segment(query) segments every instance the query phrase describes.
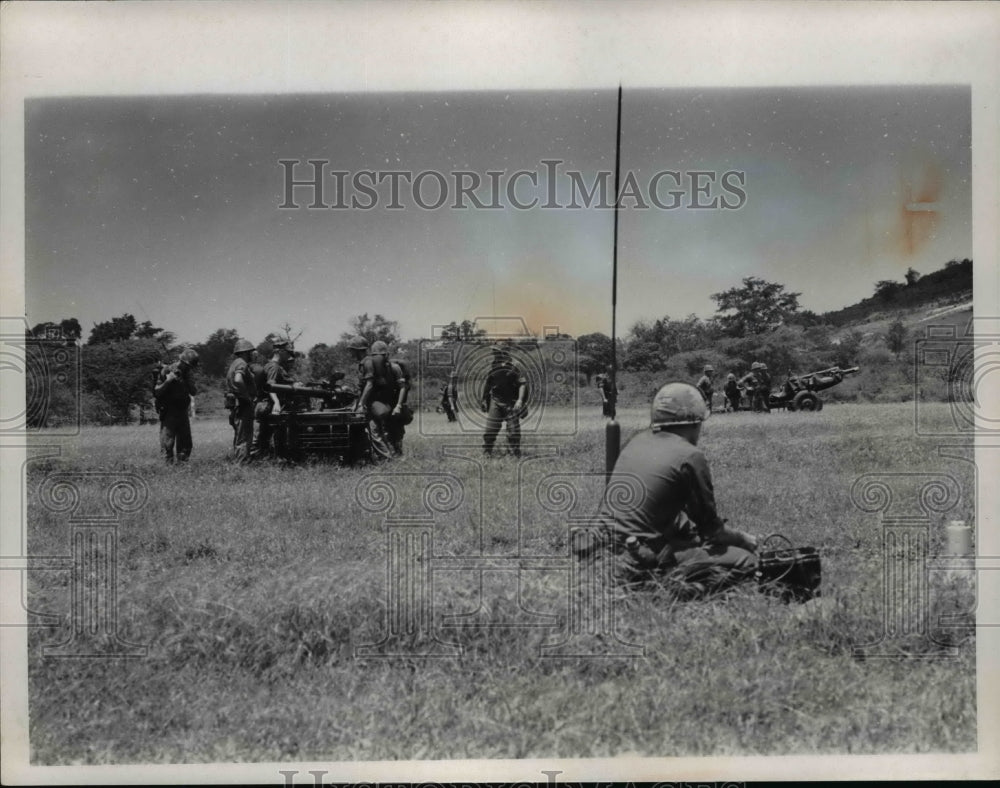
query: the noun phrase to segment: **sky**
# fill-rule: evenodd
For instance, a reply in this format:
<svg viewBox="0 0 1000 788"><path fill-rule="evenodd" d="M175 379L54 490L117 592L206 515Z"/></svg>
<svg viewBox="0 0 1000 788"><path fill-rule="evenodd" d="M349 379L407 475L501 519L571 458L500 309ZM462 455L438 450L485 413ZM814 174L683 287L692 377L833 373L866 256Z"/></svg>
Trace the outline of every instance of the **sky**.
<svg viewBox="0 0 1000 788"><path fill-rule="evenodd" d="M436 325L494 315L521 316L536 334L551 326L576 336L593 331L610 332L613 211L596 205L571 207L573 170L586 189L615 166L616 90L578 90L43 98L25 102L26 291L29 323L77 317L85 328L126 312L174 332L182 342L199 342L217 328L235 328L254 342L288 322L300 336L299 347L337 340L353 315L380 313L399 322L403 338L432 336ZM756 275L800 293L800 306L822 313L870 296L878 279L901 279L910 266L925 274L971 254L971 107L968 87L625 89L622 102L621 175L636 184L639 199L626 197L619 215L618 334L640 319L713 315L711 295ZM358 171L443 172L449 200L435 211L419 207L405 181L395 210L385 181L373 208L310 209L312 189L295 189L296 209L278 207L286 200L284 159L299 161L295 178L310 177L309 159L327 160L326 171L347 171L347 199L369 200L349 183ZM455 208L454 171L478 173L481 207ZM433 205L439 193L436 177L424 176L420 200ZM518 169L535 173L537 187L524 175L509 195L510 178ZM326 204L338 199L334 179L324 179ZM649 183L659 172L658 207L649 198ZM493 199L488 170L502 189ZM517 210L511 198L538 206ZM708 190L692 193L692 177Z"/></svg>

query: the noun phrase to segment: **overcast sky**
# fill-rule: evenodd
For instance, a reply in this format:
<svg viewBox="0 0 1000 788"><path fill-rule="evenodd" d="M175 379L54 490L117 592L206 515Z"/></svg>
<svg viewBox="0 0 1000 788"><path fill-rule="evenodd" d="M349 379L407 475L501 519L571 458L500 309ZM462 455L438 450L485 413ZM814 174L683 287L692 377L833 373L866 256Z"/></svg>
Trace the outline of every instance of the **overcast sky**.
<svg viewBox="0 0 1000 788"><path fill-rule="evenodd" d="M352 314L380 312L399 321L404 337L428 336L434 325L494 314L523 316L534 331L551 324L570 334L610 330L612 212L599 207L516 210L503 190L496 209L420 209L404 182L399 210L388 209L389 187L383 183L374 209L308 210L312 190L297 189L298 210L284 209L284 159L325 159L329 170L432 170L446 173L454 202L452 171L476 171L485 183L476 193L489 205L488 171L498 171L502 191L518 169L539 173L537 188L522 178L514 197L544 203L551 187L543 160L561 160L554 186L557 205L569 204L571 169L588 185L614 166L616 93L605 91L491 92L39 99L26 104L26 308L30 323L76 316L85 327L128 311L176 333L181 341L199 342L217 327L235 328L255 342L286 321L303 332L299 347L336 340ZM639 318L713 314L711 295L751 275L786 284L815 312L837 308L872 294L876 279L901 279L908 266L926 273L955 258L971 257L970 93L966 87L900 88L624 90L621 173L632 173L643 197L653 175L668 170L682 173L680 208L639 207L628 199L620 216L619 334ZM690 171L717 172L716 181L699 200L742 204L737 210L691 208ZM745 201L718 183L725 171L740 172ZM659 199L667 205L677 185L670 175L660 180ZM438 185L427 180L422 199L434 202ZM333 179L327 178L326 203L337 199Z"/></svg>

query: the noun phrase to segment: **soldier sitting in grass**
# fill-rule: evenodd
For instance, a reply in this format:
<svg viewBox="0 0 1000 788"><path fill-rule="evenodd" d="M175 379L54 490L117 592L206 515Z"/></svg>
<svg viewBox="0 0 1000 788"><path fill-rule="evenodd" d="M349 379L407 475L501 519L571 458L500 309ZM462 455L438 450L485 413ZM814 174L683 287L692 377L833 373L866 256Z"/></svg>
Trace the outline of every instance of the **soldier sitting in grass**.
<svg viewBox="0 0 1000 788"><path fill-rule="evenodd" d="M605 500L599 514L614 558L616 581L625 586L662 585L685 599L696 598L752 578L757 565L757 540L753 536L727 527L716 511L712 480L706 458L697 445L708 411L701 393L691 384L676 382L662 386L653 398L650 428L636 435L622 450L609 481L609 489L618 483L631 486L638 479L645 495L637 506L625 511L612 510Z"/></svg>

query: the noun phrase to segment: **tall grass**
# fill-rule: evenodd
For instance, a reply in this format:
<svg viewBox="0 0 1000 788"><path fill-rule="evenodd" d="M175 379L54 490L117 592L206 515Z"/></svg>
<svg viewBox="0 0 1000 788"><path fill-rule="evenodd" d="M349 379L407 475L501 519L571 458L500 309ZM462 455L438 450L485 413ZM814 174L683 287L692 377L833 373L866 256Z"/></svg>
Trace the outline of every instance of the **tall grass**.
<svg viewBox="0 0 1000 788"><path fill-rule="evenodd" d="M720 598L681 604L661 594L635 595L617 604L617 634L644 649L640 658L551 658L539 646L557 641L560 627L531 626L565 614L567 578L561 571L475 572L434 572L434 636L462 652L444 659L355 659L355 647L381 639L386 609L386 526L383 515L362 508L354 489L369 472L448 473L461 480L467 498L434 522L435 555L566 555L567 518L543 507L533 492L546 473L577 473L580 512L595 504L602 490L603 424L596 412L583 413L577 436L558 440L526 439L524 465L502 456L481 467L442 454L465 439L407 436L407 457L387 468L341 468L325 465L234 467L222 461L232 434L224 422L196 422L194 459L183 468L160 465L153 427L89 429L64 457L29 464L29 492L52 470L118 470L139 473L150 487L149 503L121 524L119 584L124 635L149 647L140 661L43 659L40 649L64 633L33 629L28 644L32 757L37 764L435 758L587 757L621 754L672 755L970 751L976 746L974 647L970 630L950 630L888 643L893 659L854 660L851 646L879 639L884 613L880 520L850 504L850 487L862 473L939 472L954 475L964 496L948 519L974 519L973 466L939 457L934 442L914 436L912 411L904 406L838 406L817 414L717 415L706 424L702 445L712 465L720 511L734 525L756 533L780 532L795 543L820 547L823 557L823 599L804 606L786 605L746 587ZM56 515L29 506L29 548L38 555L67 553L68 525ZM62 573L38 572L30 576L29 607L66 611L69 585ZM960 612L974 607L968 583L938 578L931 589L935 611ZM416 502L427 479L405 475L394 480L401 503ZM625 437L645 424L642 409L621 414ZM492 626L457 625L445 616L475 613ZM932 544L940 543L940 521L933 522ZM947 408L933 414L945 424Z"/></svg>

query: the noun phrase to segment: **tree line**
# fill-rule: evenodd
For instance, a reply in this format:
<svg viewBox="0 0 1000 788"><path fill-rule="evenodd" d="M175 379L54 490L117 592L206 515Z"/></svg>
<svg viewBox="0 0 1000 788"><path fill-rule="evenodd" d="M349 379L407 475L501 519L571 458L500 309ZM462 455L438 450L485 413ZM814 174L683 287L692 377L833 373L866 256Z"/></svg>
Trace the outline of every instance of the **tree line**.
<svg viewBox="0 0 1000 788"><path fill-rule="evenodd" d="M944 290L971 292L972 260L950 261L943 269L923 277L911 268L900 283L877 282L873 297L851 307L821 315L800 308L798 293L758 277L745 277L739 285L711 295L717 313L707 320L695 316L636 321L618 341L617 360L620 371L644 390L647 378L693 378L709 363L720 373L744 374L753 359L765 362L775 377L836 365L846 366L858 363L862 354L870 365L880 366L900 359L910 339L903 321L895 320L875 344L856 331L839 331L845 313L858 318L887 303L910 305ZM83 416L89 422L103 424L128 423L150 406L154 376L162 363L173 361L184 346L178 344L174 333L127 313L93 325L86 340L76 317L38 324L29 331L29 338L73 344L81 353L80 380L37 376L27 384L45 391L49 401L39 416L29 408L29 419L41 419L50 425L66 418L73 400L70 387L79 385ZM297 362L299 376L312 380L330 379L334 372L353 369L346 341L358 333L371 342L381 340L415 359L420 340L401 341L398 322L382 314L352 316L337 342L313 344ZM232 328L218 328L202 342L191 345L199 354L198 387L218 388L227 371L239 332ZM576 338L579 380L569 382L586 387L612 364L612 340L605 334L596 331ZM484 341L488 333L469 320L449 322L441 329L439 341L449 343ZM262 360L271 357L275 340L296 341L300 334L287 322L255 344Z"/></svg>

